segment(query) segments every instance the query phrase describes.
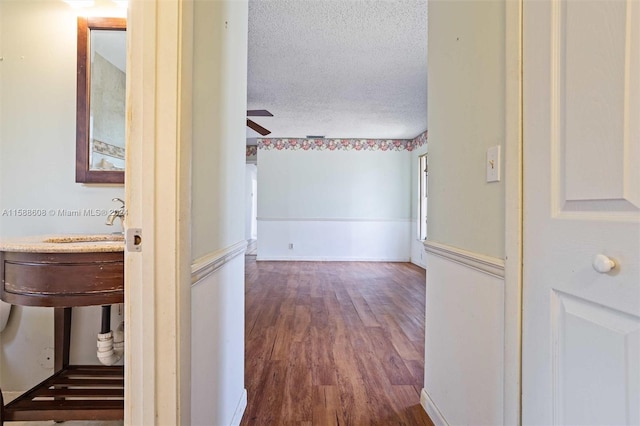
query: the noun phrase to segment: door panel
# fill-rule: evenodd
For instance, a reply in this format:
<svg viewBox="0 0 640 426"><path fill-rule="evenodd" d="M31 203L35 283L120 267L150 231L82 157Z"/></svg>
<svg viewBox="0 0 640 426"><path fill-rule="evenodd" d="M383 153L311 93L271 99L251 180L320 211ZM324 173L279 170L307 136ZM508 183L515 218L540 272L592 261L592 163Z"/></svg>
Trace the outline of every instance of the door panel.
<svg viewBox="0 0 640 426"><path fill-rule="evenodd" d="M547 0L543 1L525 1L523 15L524 248L523 331L523 424L636 424L640 422L640 266L640 1L585 1ZM605 254L617 265L608 273L598 273L591 264L596 254Z"/></svg>
<svg viewBox="0 0 640 426"><path fill-rule="evenodd" d="M560 292L554 292L552 299L553 360L553 381L557 391L554 395L554 404L557 408L555 424L573 425L602 424L626 424L628 419L630 424L640 423L640 395L637 391L640 387L640 377L638 373L638 360L640 360L640 320L636 317Z"/></svg>
<svg viewBox="0 0 640 426"><path fill-rule="evenodd" d="M624 198L624 146L619 144L608 147L605 140L623 140L625 117L619 114L625 98L625 15L625 4L619 1L610 6L601 1L580 3L575 2L562 3L557 19L554 37L558 47L554 65L559 81L558 89L559 113L565 115L555 122L560 138L560 144L567 154L563 162L565 172L563 176L567 200L604 200ZM604 40L597 40L603 34L607 35Z"/></svg>
<svg viewBox="0 0 640 426"><path fill-rule="evenodd" d="M640 21L640 7L632 1L628 2L587 1L573 2L553 2L551 13L551 131L555 147L555 157L559 209L570 211L636 211L640 206L640 168L636 166L640 151L640 134L638 130L640 111L639 79L640 73L637 53L640 49L639 25Z"/></svg>

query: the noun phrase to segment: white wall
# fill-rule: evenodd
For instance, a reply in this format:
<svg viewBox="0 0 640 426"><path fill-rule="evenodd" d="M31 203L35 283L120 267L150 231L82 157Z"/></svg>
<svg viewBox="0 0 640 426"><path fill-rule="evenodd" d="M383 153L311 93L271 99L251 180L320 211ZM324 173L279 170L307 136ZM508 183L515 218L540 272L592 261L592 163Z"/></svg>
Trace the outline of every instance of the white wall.
<svg viewBox="0 0 640 426"><path fill-rule="evenodd" d="M110 209L116 205L110 201L114 197L124 198L122 185L84 185L75 183L76 27L77 14L62 0L46 1L4 1L0 2L0 54L3 58L0 71L0 238L51 233L109 233L119 229L104 225L105 217L64 217L49 214L45 217L31 218L1 215L3 209L43 209L47 210ZM3 391L25 391L51 373L53 368L41 367L42 351L53 346L53 310L46 308L18 308L13 310L7 329L2 334L2 358L0 366L0 385ZM95 355L95 338L100 326L99 308L74 309L71 356L72 362L97 363ZM114 15L122 15L122 10L114 10Z"/></svg>
<svg viewBox="0 0 640 426"><path fill-rule="evenodd" d="M505 179L498 183L485 183L485 161L487 148L496 145L505 146L505 69L505 0L489 1L429 1L428 72L429 183L427 279L426 310L425 376L423 402L436 424L500 424L504 422L505 381L504 370L505 332L505 282L504 278L505 234ZM492 265L490 273L480 272L488 264ZM440 248L447 254L444 258L439 253Z"/></svg>
<svg viewBox="0 0 640 426"><path fill-rule="evenodd" d="M428 351L425 355L425 392L449 425L473 424L498 425L502 423L503 409L503 351L504 309L487 309L487 307L501 307L504 302L504 279L427 252L428 272L425 330L429 340L440 344L436 350L433 343L427 343Z"/></svg>
<svg viewBox="0 0 640 426"><path fill-rule="evenodd" d="M497 183L485 183L485 161L487 148L496 145L504 146L505 108L504 0L472 1L434 1L429 3L428 85L429 171L429 240L500 258L504 257L504 181Z"/></svg>
<svg viewBox="0 0 640 426"><path fill-rule="evenodd" d="M258 183L258 259L339 260L375 260L408 261L410 256L409 242L410 224L410 153L406 151L333 151L269 150L261 149L258 153L260 167ZM291 242L295 248L288 249Z"/></svg>
<svg viewBox="0 0 640 426"><path fill-rule="evenodd" d="M244 388L244 259L242 248L245 243L245 152L248 4L243 1L215 1L202 0L194 2L193 148L192 169L192 218L191 222L193 271L201 268L206 271L204 277L198 277L191 291L192 306L191 319L191 424L198 425L211 424L226 425L239 423L246 403L246 392Z"/></svg>
<svg viewBox="0 0 640 426"><path fill-rule="evenodd" d="M244 202L246 118L246 52L238 47L247 45L246 24L243 20L242 9L248 7L244 1L216 1L200 0L195 2L194 80L193 120L194 130L193 162L192 239L192 257L197 259L218 248L231 246L244 237ZM245 133L239 139L238 122ZM238 117L237 111L243 109L242 116Z"/></svg>
<svg viewBox="0 0 640 426"><path fill-rule="evenodd" d="M227 425L239 423L246 405L247 396L244 386L244 286L238 284L238 276L244 276L244 256L237 256L224 267L192 286L192 360L191 425Z"/></svg>

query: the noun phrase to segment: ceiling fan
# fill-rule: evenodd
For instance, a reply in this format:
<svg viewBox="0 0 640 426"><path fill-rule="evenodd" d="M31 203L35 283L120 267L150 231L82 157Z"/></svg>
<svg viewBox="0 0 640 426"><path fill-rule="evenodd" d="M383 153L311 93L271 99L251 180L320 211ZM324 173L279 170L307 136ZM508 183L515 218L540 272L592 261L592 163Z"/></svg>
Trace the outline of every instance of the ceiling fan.
<svg viewBox="0 0 640 426"><path fill-rule="evenodd" d="M271 133L270 131L251 120L251 119L247 118L247 126L253 130L257 132L263 136L265 136ZM260 117L272 117L273 115L269 111L265 110L247 110L247 116Z"/></svg>

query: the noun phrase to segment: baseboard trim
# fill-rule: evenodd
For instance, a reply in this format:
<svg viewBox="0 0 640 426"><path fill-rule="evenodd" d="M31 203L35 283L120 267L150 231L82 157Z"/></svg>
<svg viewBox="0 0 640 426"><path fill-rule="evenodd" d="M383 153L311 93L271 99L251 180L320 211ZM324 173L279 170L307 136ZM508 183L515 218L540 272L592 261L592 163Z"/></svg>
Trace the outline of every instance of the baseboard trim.
<svg viewBox="0 0 640 426"><path fill-rule="evenodd" d="M248 390L244 389L233 416L231 422L231 426L239 426L247 406L247 391Z"/></svg>
<svg viewBox="0 0 640 426"><path fill-rule="evenodd" d="M197 284L201 280L210 275L222 267L227 263L236 257L244 254L247 247L247 240L241 240L235 244L226 248L221 249L204 256L196 260L191 266L191 278L192 286Z"/></svg>
<svg viewBox="0 0 640 426"><path fill-rule="evenodd" d="M441 257L484 273L499 278L504 279L504 273L505 263L503 259L496 258L465 250L444 244L425 240L424 244L426 252L433 255Z"/></svg>
<svg viewBox="0 0 640 426"><path fill-rule="evenodd" d="M312 256L298 256L294 257L282 256L261 256L257 255L256 261L301 261L308 262L306 261L317 262L389 262L406 263L410 262L410 258L371 258L349 257L334 257Z"/></svg>
<svg viewBox="0 0 640 426"><path fill-rule="evenodd" d="M423 388L421 392L420 399L420 403L435 426L448 426L448 423L433 401L424 388Z"/></svg>
<svg viewBox="0 0 640 426"><path fill-rule="evenodd" d="M411 259L410 262L411 263L421 268L426 270L426 265L418 262L413 259Z"/></svg>

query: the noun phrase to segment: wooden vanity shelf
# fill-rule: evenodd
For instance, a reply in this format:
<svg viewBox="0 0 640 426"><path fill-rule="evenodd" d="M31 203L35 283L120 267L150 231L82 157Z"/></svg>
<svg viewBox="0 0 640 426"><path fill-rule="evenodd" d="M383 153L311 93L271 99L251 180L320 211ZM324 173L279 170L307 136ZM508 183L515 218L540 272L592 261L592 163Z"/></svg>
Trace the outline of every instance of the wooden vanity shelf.
<svg viewBox="0 0 640 426"><path fill-rule="evenodd" d="M0 256L0 275L2 282L0 289L0 298L9 303L26 306L54 307L54 374L5 406L0 393L0 424L9 421L119 420L124 418L124 368L120 366L86 365L69 365L72 307L120 303L124 302L124 251L106 252L84 252L42 253L1 251Z"/></svg>
<svg viewBox="0 0 640 426"><path fill-rule="evenodd" d="M57 421L74 420L116 420L123 419L124 411L124 371L122 366L68 366L45 380L15 400L3 407L2 421L53 420Z"/></svg>

